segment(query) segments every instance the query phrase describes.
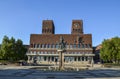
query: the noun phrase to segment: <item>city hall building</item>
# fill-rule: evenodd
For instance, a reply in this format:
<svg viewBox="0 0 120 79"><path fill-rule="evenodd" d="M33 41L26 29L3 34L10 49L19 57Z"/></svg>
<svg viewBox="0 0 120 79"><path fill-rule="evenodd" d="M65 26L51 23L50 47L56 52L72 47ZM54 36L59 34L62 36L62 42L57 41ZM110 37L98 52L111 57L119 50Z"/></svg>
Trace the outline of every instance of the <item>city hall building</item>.
<svg viewBox="0 0 120 79"><path fill-rule="evenodd" d="M72 21L71 30L71 34L55 34L55 26L53 20L43 20L42 25L42 34L31 34L30 37L30 46L28 51L26 55L27 55L28 59L28 63L46 64L59 64L59 55L58 50L57 52L59 46L58 45L59 40L60 42L60 37L63 37L65 43L66 43L65 47L64 58L64 64L68 64L73 65L78 64L82 65L83 64L91 64L93 61L93 55L94 57L92 46L92 35L90 34L84 34L83 27L83 21L81 20L74 20ZM61 28L60 30L62 30ZM64 27L63 28L64 30Z"/></svg>

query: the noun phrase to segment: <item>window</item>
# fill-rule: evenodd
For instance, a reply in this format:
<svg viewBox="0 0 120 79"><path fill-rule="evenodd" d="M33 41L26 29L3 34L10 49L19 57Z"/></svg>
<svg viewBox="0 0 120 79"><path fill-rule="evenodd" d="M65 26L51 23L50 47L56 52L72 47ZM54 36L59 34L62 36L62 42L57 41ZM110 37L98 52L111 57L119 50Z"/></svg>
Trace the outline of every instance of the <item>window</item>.
<svg viewBox="0 0 120 79"><path fill-rule="evenodd" d="M72 44L70 44L70 48L72 48Z"/></svg>
<svg viewBox="0 0 120 79"><path fill-rule="evenodd" d="M42 48L44 48L44 44L42 44Z"/></svg>
<svg viewBox="0 0 120 79"><path fill-rule="evenodd" d="M88 57L85 57L85 61L88 61Z"/></svg>
<svg viewBox="0 0 120 79"><path fill-rule="evenodd" d="M67 43L66 48L69 48L69 45Z"/></svg>
<svg viewBox="0 0 120 79"><path fill-rule="evenodd" d="M46 44L46 48L49 48L49 46L50 45Z"/></svg>
<svg viewBox="0 0 120 79"><path fill-rule="evenodd" d="M48 54L51 54L51 52L48 52Z"/></svg>
<svg viewBox="0 0 120 79"><path fill-rule="evenodd" d="M84 44L84 48L86 48L86 44Z"/></svg>
<svg viewBox="0 0 120 79"><path fill-rule="evenodd" d="M52 32L51 29L50 32Z"/></svg>
<svg viewBox="0 0 120 79"><path fill-rule="evenodd" d="M37 48L39 48L39 44L37 44Z"/></svg>
<svg viewBox="0 0 120 79"><path fill-rule="evenodd" d="M51 48L53 48L53 44L51 44Z"/></svg>
<svg viewBox="0 0 120 79"><path fill-rule="evenodd" d="M44 32L44 29L42 29L42 32Z"/></svg>
<svg viewBox="0 0 120 79"><path fill-rule="evenodd" d="M51 53L54 54L54 52Z"/></svg>
<svg viewBox="0 0 120 79"><path fill-rule="evenodd" d="M47 29L47 32L49 32L49 29Z"/></svg>
<svg viewBox="0 0 120 79"><path fill-rule="evenodd" d="M58 48L59 47L56 43L56 48Z"/></svg>
<svg viewBox="0 0 120 79"><path fill-rule="evenodd" d="M80 57L78 57L78 61L80 61Z"/></svg>
<svg viewBox="0 0 120 79"><path fill-rule="evenodd" d="M54 43L53 45L52 45L54 49L55 47Z"/></svg>
<svg viewBox="0 0 120 79"><path fill-rule="evenodd" d="M33 44L31 44L31 48L33 48Z"/></svg>
<svg viewBox="0 0 120 79"><path fill-rule="evenodd" d="M51 54L51 52L48 53Z"/></svg>
<svg viewBox="0 0 120 79"><path fill-rule="evenodd" d="M34 51L34 54L36 54L36 51Z"/></svg>
<svg viewBox="0 0 120 79"><path fill-rule="evenodd" d="M73 48L76 48L76 44L75 45L74 43Z"/></svg>
<svg viewBox="0 0 120 79"><path fill-rule="evenodd" d="M82 61L84 61L84 57L82 57Z"/></svg>
<svg viewBox="0 0 120 79"><path fill-rule="evenodd" d="M84 44L82 44L82 48L84 48Z"/></svg>
<svg viewBox="0 0 120 79"><path fill-rule="evenodd" d="M74 57L74 61L76 61L76 57Z"/></svg>
<svg viewBox="0 0 120 79"><path fill-rule="evenodd" d="M40 53L43 54L43 52Z"/></svg>
<svg viewBox="0 0 120 79"><path fill-rule="evenodd" d="M85 48L88 48L87 44L85 44Z"/></svg>
<svg viewBox="0 0 120 79"><path fill-rule="evenodd" d="M80 44L78 44L78 48L80 48Z"/></svg>
<svg viewBox="0 0 120 79"><path fill-rule="evenodd" d="M44 44L44 48L46 48L46 44Z"/></svg>
<svg viewBox="0 0 120 79"><path fill-rule="evenodd" d="M54 57L52 55L52 61L54 61Z"/></svg>
<svg viewBox="0 0 120 79"><path fill-rule="evenodd" d="M39 43L39 48L41 48L41 45Z"/></svg>
<svg viewBox="0 0 120 79"><path fill-rule="evenodd" d="M35 43L33 47L35 48L36 44Z"/></svg>
<svg viewBox="0 0 120 79"><path fill-rule="evenodd" d="M38 52L39 55L41 52Z"/></svg>
<svg viewBox="0 0 120 79"><path fill-rule="evenodd" d="M47 54L47 52L44 52L44 54Z"/></svg>
<svg viewBox="0 0 120 79"><path fill-rule="evenodd" d="M46 56L44 56L44 61L46 61Z"/></svg>
<svg viewBox="0 0 120 79"><path fill-rule="evenodd" d="M88 48L90 48L90 44L86 44L88 45Z"/></svg>
<svg viewBox="0 0 120 79"><path fill-rule="evenodd" d="M49 48L51 48L51 45L49 45Z"/></svg>

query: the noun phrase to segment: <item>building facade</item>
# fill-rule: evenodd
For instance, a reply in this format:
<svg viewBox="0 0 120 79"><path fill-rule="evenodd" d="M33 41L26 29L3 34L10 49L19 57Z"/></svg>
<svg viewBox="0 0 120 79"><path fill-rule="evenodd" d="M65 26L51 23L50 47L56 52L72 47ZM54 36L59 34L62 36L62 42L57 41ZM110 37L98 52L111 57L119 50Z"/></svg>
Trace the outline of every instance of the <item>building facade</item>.
<svg viewBox="0 0 120 79"><path fill-rule="evenodd" d="M93 55L94 57L92 46L92 34L84 34L83 29L83 21L81 20L73 20L72 23L71 30L71 34L55 34L55 27L53 21L54 20L43 20L42 25L42 34L31 34L30 37L30 45L29 49L27 53L28 59L28 63L46 64L59 64L59 53L57 52L58 46L59 48L58 43L59 41L61 36L63 37L64 41L66 44L65 49L66 51L64 53L64 64L68 64L72 65L77 64L91 64L93 61ZM61 28L60 30L62 30ZM63 28L64 30L64 27Z"/></svg>

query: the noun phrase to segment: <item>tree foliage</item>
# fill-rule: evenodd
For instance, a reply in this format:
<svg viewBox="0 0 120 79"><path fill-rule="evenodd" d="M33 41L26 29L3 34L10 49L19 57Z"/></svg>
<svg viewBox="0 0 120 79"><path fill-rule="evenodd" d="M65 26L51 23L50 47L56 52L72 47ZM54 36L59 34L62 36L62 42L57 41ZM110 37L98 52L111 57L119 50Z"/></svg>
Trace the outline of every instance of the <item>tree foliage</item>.
<svg viewBox="0 0 120 79"><path fill-rule="evenodd" d="M100 56L103 61L108 62L112 62L119 63L120 61L120 38L118 37L113 37L115 38L104 40L102 43L102 47L100 51Z"/></svg>
<svg viewBox="0 0 120 79"><path fill-rule="evenodd" d="M25 59L26 55L25 54L27 50L23 45L23 44L22 40L18 39L17 38L17 42L14 38L15 37L11 37L10 39L6 36L4 36L0 49L0 59L8 60L13 61Z"/></svg>

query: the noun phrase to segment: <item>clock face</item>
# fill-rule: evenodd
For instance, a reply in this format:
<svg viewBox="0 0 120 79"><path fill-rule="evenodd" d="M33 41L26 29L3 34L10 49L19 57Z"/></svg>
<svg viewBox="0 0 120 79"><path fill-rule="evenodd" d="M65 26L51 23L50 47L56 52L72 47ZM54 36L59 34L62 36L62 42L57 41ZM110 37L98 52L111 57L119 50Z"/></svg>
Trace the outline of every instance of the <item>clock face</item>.
<svg viewBox="0 0 120 79"><path fill-rule="evenodd" d="M75 23L74 26L77 27L80 25L77 23Z"/></svg>

